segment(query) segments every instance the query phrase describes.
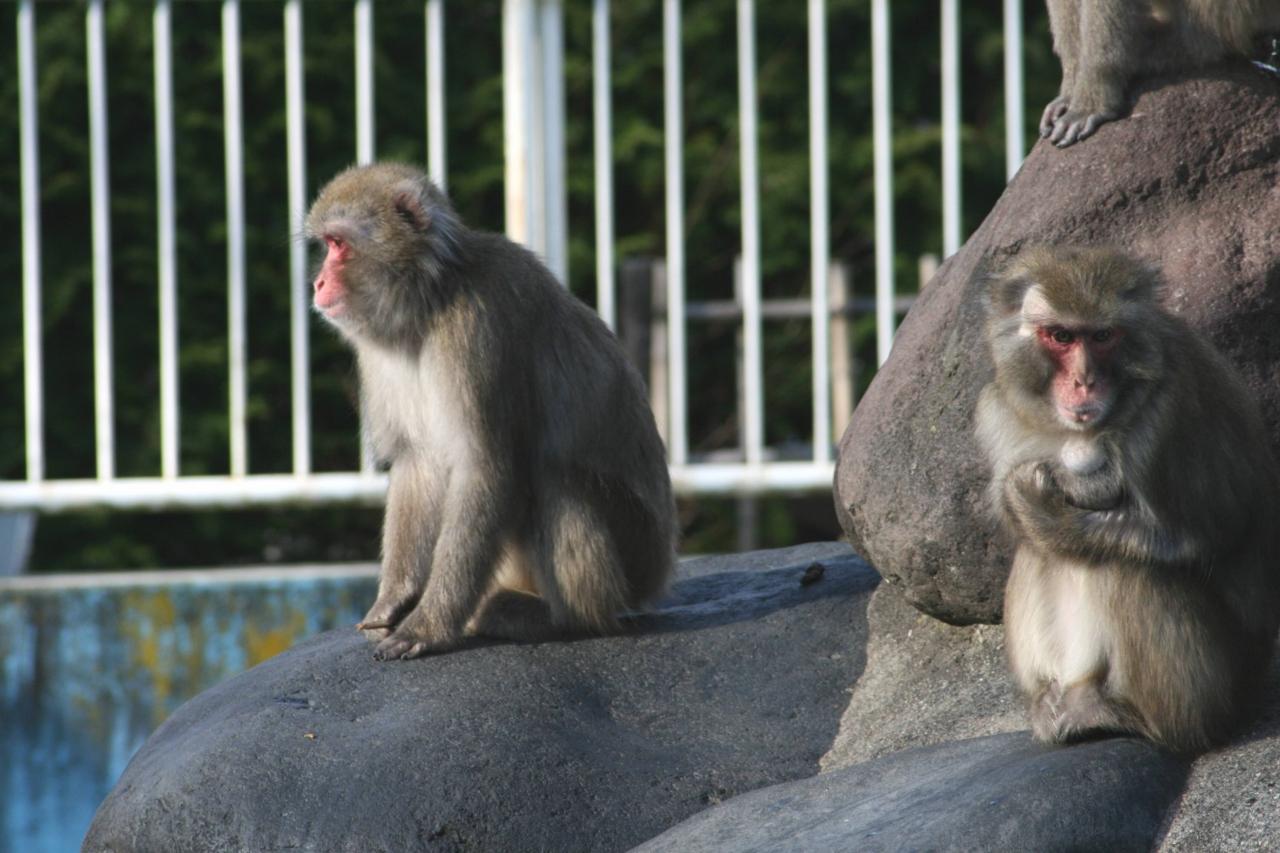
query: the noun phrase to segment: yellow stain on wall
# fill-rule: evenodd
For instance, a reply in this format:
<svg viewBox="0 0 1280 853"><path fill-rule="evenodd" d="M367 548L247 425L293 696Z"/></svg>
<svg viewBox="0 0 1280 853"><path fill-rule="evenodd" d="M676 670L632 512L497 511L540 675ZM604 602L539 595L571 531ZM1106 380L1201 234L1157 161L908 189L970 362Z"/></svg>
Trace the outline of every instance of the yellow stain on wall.
<svg viewBox="0 0 1280 853"><path fill-rule="evenodd" d="M173 691L173 672L172 649L161 643L161 638L171 637L177 622L176 606L166 590L156 591L137 590L125 593L120 611L125 615L122 627L132 646L131 665L145 671L151 684L153 696L152 710L157 723L166 716L168 703Z"/></svg>
<svg viewBox="0 0 1280 853"><path fill-rule="evenodd" d="M272 629L260 630L253 626L246 624L244 634L244 645L248 665L253 666L274 656L291 647L304 632L306 625L303 613L294 611L285 625Z"/></svg>

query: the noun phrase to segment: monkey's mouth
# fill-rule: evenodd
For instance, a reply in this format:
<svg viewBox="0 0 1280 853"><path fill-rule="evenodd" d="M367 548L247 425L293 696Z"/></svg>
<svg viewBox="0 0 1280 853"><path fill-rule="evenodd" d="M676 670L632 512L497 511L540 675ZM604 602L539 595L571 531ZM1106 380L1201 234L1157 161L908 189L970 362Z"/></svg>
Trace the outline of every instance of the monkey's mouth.
<svg viewBox="0 0 1280 853"><path fill-rule="evenodd" d="M1058 406L1059 415L1068 425L1073 426L1085 427L1093 425L1102 418L1106 410L1104 406L1093 404L1087 404L1082 406L1072 407Z"/></svg>

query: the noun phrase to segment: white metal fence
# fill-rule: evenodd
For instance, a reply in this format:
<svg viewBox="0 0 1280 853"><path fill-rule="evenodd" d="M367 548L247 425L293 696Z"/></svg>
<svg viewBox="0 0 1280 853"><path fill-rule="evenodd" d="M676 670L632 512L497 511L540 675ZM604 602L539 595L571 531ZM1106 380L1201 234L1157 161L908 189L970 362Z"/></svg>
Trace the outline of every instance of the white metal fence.
<svg viewBox="0 0 1280 853"><path fill-rule="evenodd" d="M365 452L358 472L312 472L306 250L297 240L290 249L293 465L288 475L249 472L246 427L245 198L240 66L240 1L222 0L221 27L226 184L230 471L228 476L188 476L180 472L175 192L172 0L155 0L153 17L160 365L160 472L156 477L120 477L116 475L112 360L110 188L108 182L106 79L102 0L88 0L85 8L91 156L96 479L46 479L41 348L41 243L35 23L35 0L16 3L19 88L26 477L0 483L0 508L54 510L91 505L124 507L379 499L386 484ZM737 0L741 229L739 305L742 341L740 459L717 461L691 457L688 440L685 248L680 0L663 0L666 245L665 424L673 482L680 493L750 493L825 489L833 476L832 395L828 162L827 11L824 0L807 0L809 99L813 439L808 459L783 461L765 444L759 199L754 1ZM562 0L503 0L503 45L506 218L508 234L539 252L563 281L567 267ZM871 0L875 171L875 295L878 358L887 358L895 325L890 127L889 0ZM592 50L598 310L610 327L616 324L613 169L610 93L610 1L593 0ZM960 245L959 0L941 0L943 254L953 253ZM283 0L290 225L299 232L306 205L302 18L307 6L300 0ZM442 185L447 184L444 109L445 14L442 0L424 0L429 173ZM374 160L374 0L352 0L358 163ZM1006 158L1010 177L1023 158L1020 0L1005 0Z"/></svg>

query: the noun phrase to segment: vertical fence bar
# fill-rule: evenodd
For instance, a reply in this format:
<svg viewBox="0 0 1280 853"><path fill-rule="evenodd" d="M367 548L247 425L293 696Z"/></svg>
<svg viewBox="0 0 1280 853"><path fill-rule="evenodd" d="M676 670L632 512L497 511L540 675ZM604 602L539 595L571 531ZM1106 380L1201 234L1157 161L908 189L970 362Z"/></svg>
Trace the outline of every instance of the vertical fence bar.
<svg viewBox="0 0 1280 853"><path fill-rule="evenodd" d="M892 344L896 322L895 310L892 172L893 167L890 98L891 87L889 57L889 13L888 0L872 0L873 143L874 147L875 239L877 345L878 362L882 364L888 357Z"/></svg>
<svg viewBox="0 0 1280 853"><path fill-rule="evenodd" d="M240 61L239 0L224 0L222 11L223 48L224 143L226 179L228 294L229 403L231 477L244 477L247 473L246 394L246 364L245 225Z"/></svg>
<svg viewBox="0 0 1280 853"><path fill-rule="evenodd" d="M681 0L664 0L664 150L665 162L667 304L668 317L670 414L670 441L668 449L670 464L680 466L686 464L688 455L686 396L685 279L683 143L681 18Z"/></svg>
<svg viewBox="0 0 1280 853"><path fill-rule="evenodd" d="M1023 33L1021 0L1004 0L1004 53L1006 132L1006 165L1007 179L1011 180L1020 167L1025 153L1023 133L1024 119L1023 72L1022 55Z"/></svg>
<svg viewBox="0 0 1280 853"><path fill-rule="evenodd" d="M597 298L597 311L611 330L617 328L616 287L614 268L614 221L613 198L610 43L610 0L593 0L593 114Z"/></svg>
<svg viewBox="0 0 1280 853"><path fill-rule="evenodd" d="M41 288L41 244L39 190L39 165L37 116L35 15L33 0L21 0L17 12L18 67L19 82L21 189L23 265L24 396L27 480L35 482L44 479Z"/></svg>
<svg viewBox="0 0 1280 853"><path fill-rule="evenodd" d="M309 329L307 315L309 303L307 276L307 247L303 234L306 205L306 162L304 112L305 96L303 68L303 25L301 0L287 0L284 11L286 86L288 195L289 217L292 240L290 244L290 286L293 470L299 476L309 474L311 465L311 445L309 367Z"/></svg>
<svg viewBox="0 0 1280 853"><path fill-rule="evenodd" d="M170 0L157 0L153 15L154 67L157 181L157 213L160 345L161 473L164 478L176 478L179 472L179 415L177 355L177 332L178 328L175 217L174 128L173 115L171 15Z"/></svg>
<svg viewBox="0 0 1280 853"><path fill-rule="evenodd" d="M808 0L809 113L811 254L811 285L814 461L819 464L831 462L831 395L829 349L830 318L828 284L830 257L829 219L827 77L825 0Z"/></svg>
<svg viewBox="0 0 1280 853"><path fill-rule="evenodd" d="M443 190L447 190L447 177L445 131L445 74L444 11L443 0L426 0L427 97L428 170L432 180Z"/></svg>
<svg viewBox="0 0 1280 853"><path fill-rule="evenodd" d="M740 178L742 202L742 282L745 424L742 432L747 464L758 465L763 461L764 430L763 415L763 381L758 153L754 20L754 0L738 0L738 61L740 149Z"/></svg>
<svg viewBox="0 0 1280 853"><path fill-rule="evenodd" d="M95 411L95 432L97 476L101 481L114 478L114 457L112 367L110 210L108 166L106 72L102 0L89 0L86 15L86 33L89 99L93 275Z"/></svg>
<svg viewBox="0 0 1280 853"><path fill-rule="evenodd" d="M372 162L375 156L374 129L373 50L373 19L372 0L356 0L354 12L355 36L355 70L356 84L357 162L362 165Z"/></svg>
<svg viewBox="0 0 1280 853"><path fill-rule="evenodd" d="M960 129L959 0L941 0L942 118L943 255L947 258L957 251L961 243L962 225L960 158Z"/></svg>
<svg viewBox="0 0 1280 853"><path fill-rule="evenodd" d="M567 287L568 281L567 191L565 173L564 111L565 103L563 48L563 10L561 0L541 0L539 10L542 74L543 150L545 161L545 199L546 243L545 258L550 271Z"/></svg>
<svg viewBox="0 0 1280 853"><path fill-rule="evenodd" d="M374 124L373 42L373 15L372 0L356 0L354 11L355 48L357 164L370 164L375 159ZM363 473L370 474L375 472L375 462L371 442L362 427L360 446L360 466ZM362 412L361 421L365 420Z"/></svg>
<svg viewBox="0 0 1280 853"><path fill-rule="evenodd" d="M546 210L546 186L541 101L544 91L541 81L543 70L539 55L540 30L535 0L503 0L503 57L505 208L505 228L508 236L539 254L546 254L546 221L541 212Z"/></svg>

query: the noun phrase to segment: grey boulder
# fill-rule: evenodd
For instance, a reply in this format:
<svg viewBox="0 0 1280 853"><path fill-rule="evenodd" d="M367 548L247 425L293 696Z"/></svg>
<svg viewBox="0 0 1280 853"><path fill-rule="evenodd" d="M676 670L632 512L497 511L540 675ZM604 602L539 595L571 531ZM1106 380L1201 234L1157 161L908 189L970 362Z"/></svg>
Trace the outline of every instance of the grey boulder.
<svg viewBox="0 0 1280 853"><path fill-rule="evenodd" d="M375 663L370 644L350 630L325 633L195 697L163 724L142 747L98 812L84 842L85 851L205 851L294 849L334 851L487 850L626 850L712 804L751 789L813 775L830 744L863 660L866 601L879 577L844 545L827 544L686 562L671 595L629 635L530 645L492 644L409 662Z"/></svg>
<svg viewBox="0 0 1280 853"><path fill-rule="evenodd" d="M637 848L636 853L741 853L748 851L861 851L1149 851L1167 811L1181 791L1187 764L1142 741L1116 738L1067 748L1046 747L1031 740L1029 733L1021 732L954 742L897 753L860 765L748 793L702 813Z"/></svg>
<svg viewBox="0 0 1280 853"><path fill-rule="evenodd" d="M899 330L891 354L856 409L840 445L835 483L837 514L854 547L921 610L954 624L998 621L1011 552L982 503L987 470L972 434L972 414L979 390L990 378L979 297L992 266L1030 244L1108 244L1125 248L1161 266L1169 285L1166 302L1234 361L1258 397L1273 434L1280 421L1280 198L1275 186L1280 152L1280 83L1247 65L1212 71L1201 77L1153 79L1144 89L1130 118L1107 124L1086 141L1062 150L1040 141L983 224L927 285Z"/></svg>

